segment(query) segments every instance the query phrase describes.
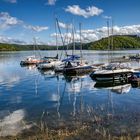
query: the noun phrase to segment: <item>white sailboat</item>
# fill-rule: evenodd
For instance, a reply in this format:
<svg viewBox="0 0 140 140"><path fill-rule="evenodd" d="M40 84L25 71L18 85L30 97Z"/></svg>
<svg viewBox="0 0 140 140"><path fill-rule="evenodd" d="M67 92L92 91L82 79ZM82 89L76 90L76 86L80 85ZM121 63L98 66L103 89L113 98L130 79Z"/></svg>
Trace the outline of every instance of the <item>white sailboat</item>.
<svg viewBox="0 0 140 140"><path fill-rule="evenodd" d="M82 74L92 72L95 68L96 70L96 66L90 65L86 62L88 61L83 60L82 49L81 33L81 24L79 24L80 38L80 57L76 55L74 55L75 48L74 31L73 27L74 28L73 26L72 30L73 46L72 55L69 55L69 57L61 61L65 62L64 63L64 65L61 65L55 68L55 71L58 72L62 72L67 75L71 75Z"/></svg>
<svg viewBox="0 0 140 140"><path fill-rule="evenodd" d="M37 64L44 61L45 60L41 59L40 55L39 57L40 53L39 55L36 55L36 46L37 48L36 40L37 39L33 38L34 42L34 55L28 56L25 58L23 58L25 59L20 62L20 65L28 65Z"/></svg>
<svg viewBox="0 0 140 140"><path fill-rule="evenodd" d="M48 61L44 63L40 63L37 67L39 69L53 69L59 66L59 65L63 65L63 62L62 61L58 59L58 56L57 58L53 58L52 60L52 58L48 58ZM57 57L58 55L58 45L57 32L57 25L59 29L59 26L58 21L56 18L55 27L56 35L56 39L57 53Z"/></svg>
<svg viewBox="0 0 140 140"><path fill-rule="evenodd" d="M34 55L30 56L29 56L25 58L23 58L25 59L21 61L20 64L21 65L28 65L37 64L43 61L41 61L41 60Z"/></svg>

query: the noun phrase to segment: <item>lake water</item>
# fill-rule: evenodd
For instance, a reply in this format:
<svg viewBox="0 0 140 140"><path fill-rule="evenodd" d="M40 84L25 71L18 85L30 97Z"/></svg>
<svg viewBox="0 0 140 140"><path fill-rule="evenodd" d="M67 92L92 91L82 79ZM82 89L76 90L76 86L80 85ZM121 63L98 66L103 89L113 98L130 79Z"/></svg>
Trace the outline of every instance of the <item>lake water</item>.
<svg viewBox="0 0 140 140"><path fill-rule="evenodd" d="M117 132L121 129L125 129L130 128L130 130L139 133L140 129L140 91L139 87L133 88L131 84L115 85L109 86L105 83L101 86L90 78L89 75L80 76L72 77L68 77L61 75L56 75L53 71L49 71L41 72L37 70L35 66L21 67L19 62L25 57L33 54L33 52L29 51L27 52L0 52L0 136L16 135L27 129L31 128L42 120L46 122L48 127L51 128L56 129L60 127L73 127L76 121L87 122L92 121L94 115L99 116L102 118L106 118L110 117L111 119L107 121L108 126L112 132ZM84 58L93 63L103 63L107 62L108 56L108 51L83 51ZM134 54L139 52L137 51L117 51L113 53L113 57L116 58L125 55ZM42 51L40 56L56 56L56 51ZM140 67L140 62L131 62L134 67ZM76 53L79 54L78 50Z"/></svg>

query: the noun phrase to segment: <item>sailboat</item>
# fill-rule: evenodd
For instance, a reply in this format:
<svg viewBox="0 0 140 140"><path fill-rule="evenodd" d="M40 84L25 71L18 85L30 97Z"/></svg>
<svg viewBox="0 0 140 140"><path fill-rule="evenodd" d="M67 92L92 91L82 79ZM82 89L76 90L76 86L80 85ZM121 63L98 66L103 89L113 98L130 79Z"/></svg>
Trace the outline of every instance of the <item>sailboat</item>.
<svg viewBox="0 0 140 140"><path fill-rule="evenodd" d="M96 71L91 73L90 76L93 80L99 81L114 80L112 81L118 80L122 81L123 80L127 80L128 78L129 77L130 77L135 70L132 68L130 68L130 64L128 63L117 62L113 63L111 62L107 64L107 65ZM107 22L108 30L108 47L110 47L109 34L109 21ZM112 23L112 48L113 46L113 21ZM112 55L111 56L112 58Z"/></svg>
<svg viewBox="0 0 140 140"><path fill-rule="evenodd" d="M41 62L43 62L34 55L33 56L29 56L25 58L25 59L20 62L20 65L30 65L37 64Z"/></svg>
<svg viewBox="0 0 140 140"><path fill-rule="evenodd" d="M64 61L64 65L60 65L60 66L55 68L55 72L62 72L67 75L72 75L83 74L91 72L95 69L97 68L97 67L93 65L89 65L84 59L83 61L82 48L81 33L81 23L79 24L80 36L80 56L76 55L74 55L75 45L74 34L74 30L72 27L73 33L72 31L73 37L73 48L72 55L68 55L68 57L67 58L62 60L63 63Z"/></svg>
<svg viewBox="0 0 140 140"><path fill-rule="evenodd" d="M56 18L55 27L56 35L56 39L57 53L57 57L54 58L52 57L49 58L48 56L48 61L44 63L40 63L37 67L37 68L42 70L45 69L53 69L58 66L64 63L62 61L58 59L58 45L57 32L57 25L59 29L59 26L58 21Z"/></svg>
<svg viewBox="0 0 140 140"><path fill-rule="evenodd" d="M35 51L37 46L36 41L35 37L34 39L33 37L34 43L34 55L28 56L25 58L24 57L24 61L23 59L20 63L21 66L28 65L32 65L37 64L41 62L44 62L44 59L42 59L38 56L37 56Z"/></svg>

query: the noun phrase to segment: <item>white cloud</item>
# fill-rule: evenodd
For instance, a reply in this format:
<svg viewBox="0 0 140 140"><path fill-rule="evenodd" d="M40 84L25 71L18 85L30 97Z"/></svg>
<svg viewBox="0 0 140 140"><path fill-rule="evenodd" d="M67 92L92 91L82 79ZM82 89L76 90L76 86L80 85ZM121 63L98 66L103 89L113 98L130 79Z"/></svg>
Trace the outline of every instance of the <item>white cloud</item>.
<svg viewBox="0 0 140 140"><path fill-rule="evenodd" d="M47 5L55 5L55 4L57 0L48 0L48 2L44 4Z"/></svg>
<svg viewBox="0 0 140 140"><path fill-rule="evenodd" d="M82 41L83 43L87 43L93 41L95 41L108 36L107 29L108 31L107 27L101 27L103 28L99 28L94 30L91 29L87 30L82 30ZM118 26L114 26L114 35L140 35L140 25L132 25L128 26L124 26L120 27ZM75 36L75 41L79 41L80 40L79 31L76 31ZM72 38L72 34L70 33L67 34L65 33L61 35L64 37L67 35L69 39ZM50 35L52 36L50 37L54 37L57 35L54 33ZM60 37L59 33L57 36L60 38Z"/></svg>
<svg viewBox="0 0 140 140"><path fill-rule="evenodd" d="M11 3L17 3L17 0L3 0L3 1Z"/></svg>
<svg viewBox="0 0 140 140"><path fill-rule="evenodd" d="M98 8L94 6L91 6L90 8L90 6L85 9L80 8L79 5L75 5L71 6L68 6L65 10L66 12L70 12L70 13L75 15L82 16L85 18L92 17L93 16L97 16L101 14L102 12L103 14L103 10Z"/></svg>
<svg viewBox="0 0 140 140"><path fill-rule="evenodd" d="M21 24L22 22L23 21L19 20L15 17L10 16L9 13L5 12L1 12L0 15L0 29L7 29L9 27Z"/></svg>
<svg viewBox="0 0 140 140"><path fill-rule="evenodd" d="M15 17L10 16L10 14L6 12L1 12L0 15L0 29L3 29L4 30L14 26L21 25L21 27L23 27L27 29L34 30L32 31L40 32L48 29L48 27L46 26L36 26L28 25L24 22L23 21L18 19Z"/></svg>
<svg viewBox="0 0 140 140"><path fill-rule="evenodd" d="M71 29L72 28L72 24L66 24L62 22L58 22L58 23L61 28L68 29L66 28Z"/></svg>
<svg viewBox="0 0 140 140"><path fill-rule="evenodd" d="M84 38L90 41L95 41L108 36L107 31L107 27L101 27L103 28L99 28L94 30L83 30L82 32L82 36L83 34ZM113 34L116 35L136 35L140 34L140 25L133 25L129 26L121 26L123 27L115 26L113 28Z"/></svg>
<svg viewBox="0 0 140 140"><path fill-rule="evenodd" d="M12 37L2 36L0 34L0 43L4 43L13 44L28 44L24 41L19 39L10 38Z"/></svg>
<svg viewBox="0 0 140 140"><path fill-rule="evenodd" d="M48 27L46 26L36 26L28 25L24 25L24 28L29 29L36 32L39 32L43 31L48 30Z"/></svg>

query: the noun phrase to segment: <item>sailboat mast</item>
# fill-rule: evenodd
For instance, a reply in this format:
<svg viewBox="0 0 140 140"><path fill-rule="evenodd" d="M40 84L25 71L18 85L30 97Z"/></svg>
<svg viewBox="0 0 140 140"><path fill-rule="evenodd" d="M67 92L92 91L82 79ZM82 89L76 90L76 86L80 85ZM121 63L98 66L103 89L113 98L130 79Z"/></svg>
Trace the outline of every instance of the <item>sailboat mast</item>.
<svg viewBox="0 0 140 140"><path fill-rule="evenodd" d="M68 31L69 25L67 23L66 28L66 36L67 48L67 52L68 50Z"/></svg>
<svg viewBox="0 0 140 140"><path fill-rule="evenodd" d="M64 40L62 36L61 30L59 24L57 17L56 20L56 24L58 28L58 29L62 42L64 48L65 44ZM62 52L61 50L60 60L62 56L62 54L63 50ZM67 49L63 48L65 50L65 54L66 54L66 50Z"/></svg>
<svg viewBox="0 0 140 140"><path fill-rule="evenodd" d="M79 27L80 39L80 52L81 64L82 62L82 57L83 59L82 50L82 45L81 32L81 28L82 24L80 23L79 22Z"/></svg>
<svg viewBox="0 0 140 140"><path fill-rule="evenodd" d="M35 47L36 49L35 44L36 44L35 37L33 37L33 48L34 54L36 57L35 51Z"/></svg>
<svg viewBox="0 0 140 140"><path fill-rule="evenodd" d="M34 42L34 52L35 58L37 56L36 51L37 48L40 58L41 58L41 53L37 44L36 38L35 37L33 38Z"/></svg>
<svg viewBox="0 0 140 140"><path fill-rule="evenodd" d="M111 31L111 49L112 53L111 54L111 61L113 57L114 44L113 41L113 18L111 21L112 26Z"/></svg>
<svg viewBox="0 0 140 140"><path fill-rule="evenodd" d="M108 40L108 64L109 62L109 56L110 44L110 37L109 39L110 34L110 30L109 27L110 29L109 20L107 20L107 28Z"/></svg>
<svg viewBox="0 0 140 140"><path fill-rule="evenodd" d="M112 50L114 50L114 41L113 43L114 39L113 41L114 30L113 25L114 27L114 22L112 18L112 35L111 42Z"/></svg>
<svg viewBox="0 0 140 140"><path fill-rule="evenodd" d="M55 19L55 29L56 37L56 41L57 53L57 57L58 55L58 39L57 34L58 36L57 27L57 21Z"/></svg>
<svg viewBox="0 0 140 140"><path fill-rule="evenodd" d="M74 23L73 21L72 31L73 43L72 55L74 55L75 47L75 41L74 28Z"/></svg>

